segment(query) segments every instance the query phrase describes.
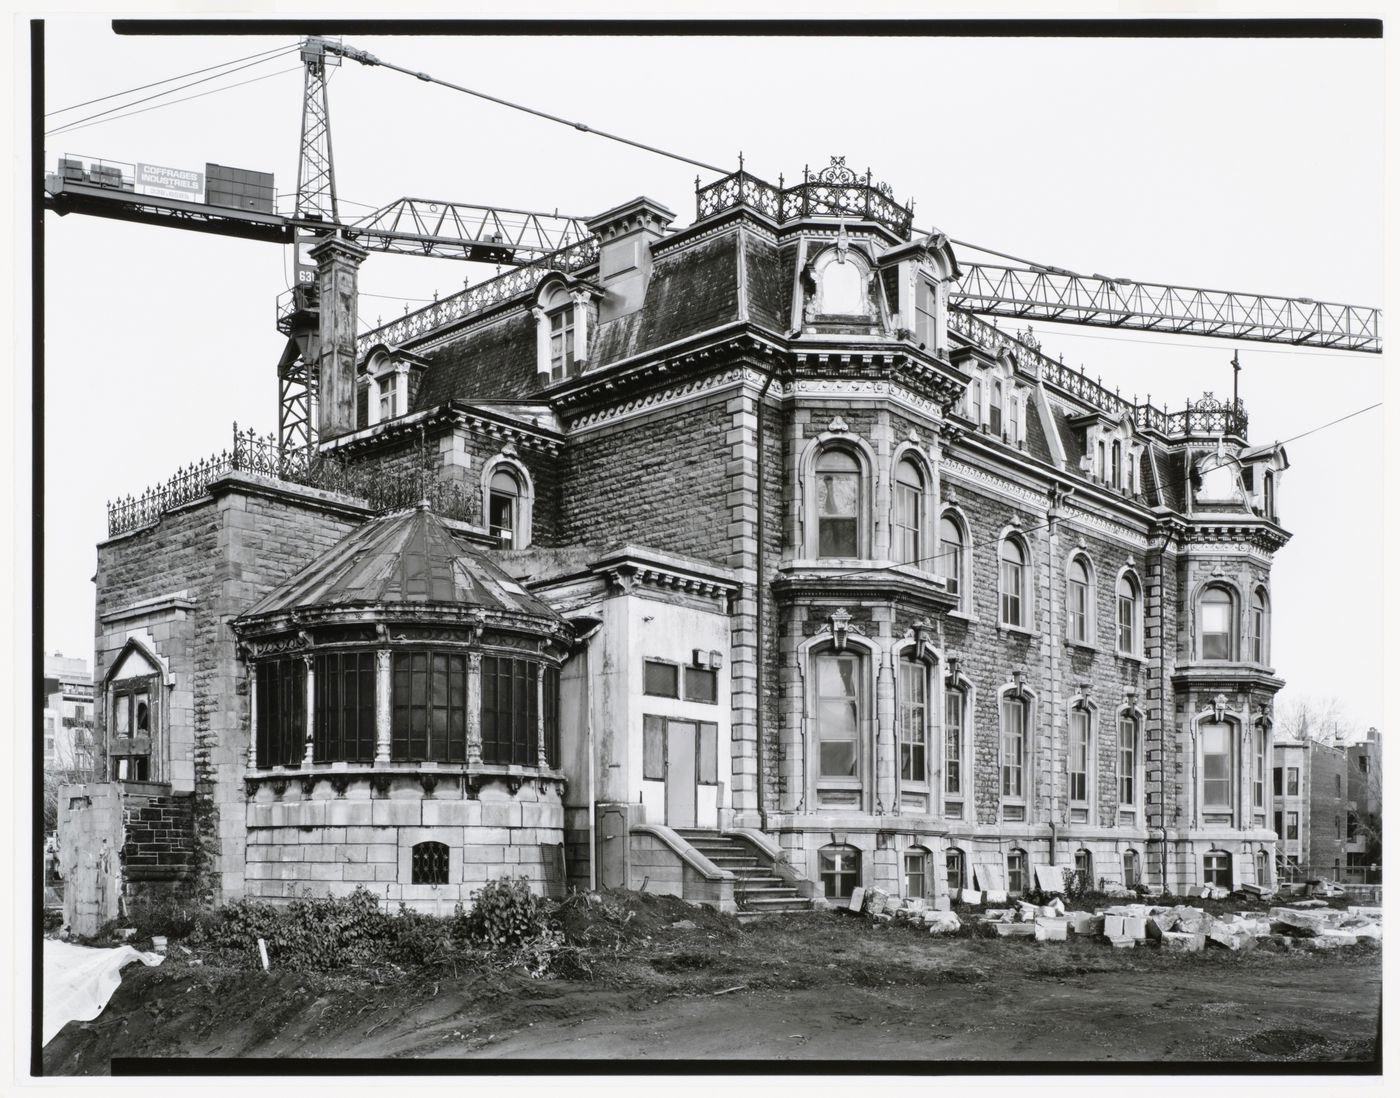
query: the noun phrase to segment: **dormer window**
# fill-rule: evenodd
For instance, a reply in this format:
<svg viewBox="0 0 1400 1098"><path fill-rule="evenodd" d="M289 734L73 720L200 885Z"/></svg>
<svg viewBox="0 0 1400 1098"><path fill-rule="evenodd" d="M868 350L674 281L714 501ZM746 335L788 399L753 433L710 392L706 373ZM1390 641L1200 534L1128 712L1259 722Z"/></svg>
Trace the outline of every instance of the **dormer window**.
<svg viewBox="0 0 1400 1098"><path fill-rule="evenodd" d="M999 437L1002 433L1003 393L1003 382L995 379L992 384L991 397L988 412L988 424L990 432Z"/></svg>
<svg viewBox="0 0 1400 1098"><path fill-rule="evenodd" d="M489 500L489 523L490 533L500 539L504 545L511 546L515 537L515 526L519 495L519 487L514 477L509 471L503 469L496 472L492 478Z"/></svg>
<svg viewBox="0 0 1400 1098"><path fill-rule="evenodd" d="M387 354L379 354L372 357L367 368L369 387L366 409L369 426L408 414L408 381L410 362L405 360L396 360Z"/></svg>
<svg viewBox="0 0 1400 1098"><path fill-rule="evenodd" d="M497 538L501 547L507 549L524 549L529 547L532 537L533 486L528 471L516 458L513 450L487 462L482 479L483 516L490 534Z"/></svg>
<svg viewBox="0 0 1400 1098"><path fill-rule="evenodd" d="M595 308L599 291L585 283L567 281L563 274L553 274L542 281L536 297L536 305L532 312L537 324L537 373L543 383L548 384L560 381L579 371L588 356L590 330L596 320Z"/></svg>
<svg viewBox="0 0 1400 1098"><path fill-rule="evenodd" d="M806 312L808 321L823 317L850 317L869 318L873 313L870 294L871 270L869 263L859 251L848 246L843 238L838 244L822 251L813 261L810 268L813 291Z"/></svg>

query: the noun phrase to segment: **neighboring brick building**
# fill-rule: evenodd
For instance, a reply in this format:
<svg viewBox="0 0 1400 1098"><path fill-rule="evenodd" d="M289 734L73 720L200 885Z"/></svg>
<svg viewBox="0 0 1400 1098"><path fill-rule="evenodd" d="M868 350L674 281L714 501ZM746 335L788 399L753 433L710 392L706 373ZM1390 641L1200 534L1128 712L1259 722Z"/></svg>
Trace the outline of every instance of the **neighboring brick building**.
<svg viewBox="0 0 1400 1098"><path fill-rule="evenodd" d="M1348 871L1347 879L1358 883L1377 884L1381 882L1382 787L1381 753L1381 739L1379 731L1374 727L1368 729L1364 740L1347 746L1348 823L1345 850Z"/></svg>
<svg viewBox="0 0 1400 1098"><path fill-rule="evenodd" d="M464 898L486 876L521 871L547 888L564 872L577 883L640 883L729 906L743 881L707 854L704 828L741 836L797 889L804 879L837 896L859 883L932 896L967 883L1024 889L1035 866L1054 862L1101 881L1171 887L1268 879L1273 861L1270 704L1281 684L1269 660L1269 563L1288 537L1275 518L1284 451L1246 444L1244 410L1207 397L1174 413L1124 400L1044 354L1029 333L1014 337L946 305L958 262L946 238L912 239L910 212L837 164L783 191L742 172L698 191L696 223L673 232L673 213L642 197L591 220L595 238L557 254L553 266L518 269L352 340L358 246L338 239L320 245L319 452L314 464L241 434L232 453L112 512L112 537L99 547L97 664L108 753L127 773L194 794L195 873L208 900L374 883L392 899ZM447 587L403 564L405 510L423 498L434 514L422 533ZM400 515L372 595L340 597L378 538L375 513ZM491 598L545 603L506 629Z"/></svg>
<svg viewBox="0 0 1400 1098"><path fill-rule="evenodd" d="M1339 882L1345 879L1348 812L1352 810L1348 782L1347 748L1341 744L1307 738L1297 740L1278 738L1273 744L1274 826L1277 833L1280 875L1286 879L1321 878Z"/></svg>

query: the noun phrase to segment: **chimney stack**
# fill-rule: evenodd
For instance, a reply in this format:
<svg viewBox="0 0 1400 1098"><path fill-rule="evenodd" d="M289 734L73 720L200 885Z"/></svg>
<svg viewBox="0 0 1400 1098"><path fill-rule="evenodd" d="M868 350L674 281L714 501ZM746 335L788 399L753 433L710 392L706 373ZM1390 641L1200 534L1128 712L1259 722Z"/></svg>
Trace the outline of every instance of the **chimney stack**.
<svg viewBox="0 0 1400 1098"><path fill-rule="evenodd" d="M369 251L341 237L330 237L310 250L309 255L316 261L319 302L319 352L317 364L318 435L321 441L328 441L355 429L358 308L357 271Z"/></svg>
<svg viewBox="0 0 1400 1098"><path fill-rule="evenodd" d="M600 238L599 285L605 292L599 307L599 323L638 311L642 306L652 264L651 247L664 236L664 231L676 217L673 212L648 197L639 197L587 220L587 228Z"/></svg>

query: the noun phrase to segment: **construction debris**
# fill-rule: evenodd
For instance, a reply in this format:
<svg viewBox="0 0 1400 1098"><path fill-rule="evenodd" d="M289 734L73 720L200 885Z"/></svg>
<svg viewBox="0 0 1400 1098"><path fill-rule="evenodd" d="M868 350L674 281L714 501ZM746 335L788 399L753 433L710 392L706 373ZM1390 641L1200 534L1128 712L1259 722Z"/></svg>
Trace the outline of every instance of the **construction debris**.
<svg viewBox="0 0 1400 1098"><path fill-rule="evenodd" d="M951 912L925 911L923 915L923 920L930 933L934 935L954 933L961 929L961 922L956 914Z"/></svg>

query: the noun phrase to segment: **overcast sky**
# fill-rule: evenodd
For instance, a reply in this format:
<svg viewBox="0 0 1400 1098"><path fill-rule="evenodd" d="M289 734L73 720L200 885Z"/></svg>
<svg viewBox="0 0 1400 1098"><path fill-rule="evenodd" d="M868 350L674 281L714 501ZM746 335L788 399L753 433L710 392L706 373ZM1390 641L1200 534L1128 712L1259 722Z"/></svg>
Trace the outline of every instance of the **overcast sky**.
<svg viewBox="0 0 1400 1098"><path fill-rule="evenodd" d="M1382 45L1381 41L813 39L441 39L401 37L346 41L393 62L718 164L733 164L742 149L749 170L776 183L840 154L916 202L916 225L1048 264L1142 280L1380 306L1382 287ZM47 215L46 648L92 659L94 546L106 533L106 500L140 490L229 445L232 422L273 432L277 422L275 298L287 285L290 256L284 247L84 217ZM342 217L406 195L589 215L645 193L676 211L678 226L694 219L694 168L391 72L347 63L330 80L330 113ZM1376 410L1292 443L1278 501L1281 522L1295 535L1274 563L1274 658L1290 695L1338 696L1361 725L1381 723L1381 413ZM1228 396L1237 345L1252 443L1289 438L1381 400L1381 357L1068 327L1040 330L1045 350L1171 410L1206 390ZM50 167L60 154L201 169L207 161L275 173L279 194L294 192L302 73L295 53L173 95L171 99L274 73L249 85L48 138ZM48 21L47 111L294 42L292 38L119 38L102 19ZM361 317L369 324L495 272L448 261L373 255L361 270ZM50 118L50 126L112 107L116 99Z"/></svg>

